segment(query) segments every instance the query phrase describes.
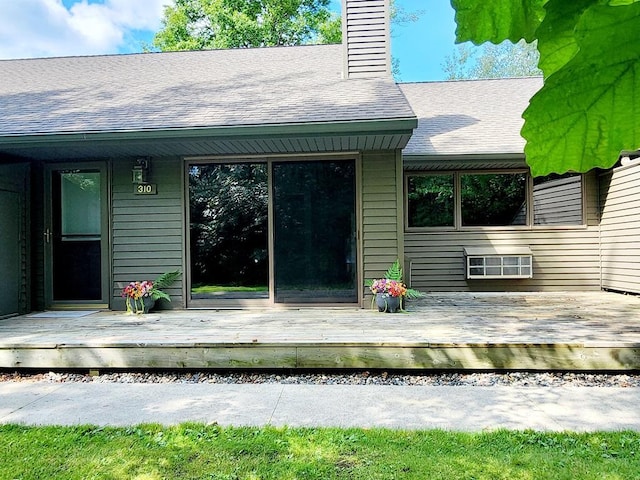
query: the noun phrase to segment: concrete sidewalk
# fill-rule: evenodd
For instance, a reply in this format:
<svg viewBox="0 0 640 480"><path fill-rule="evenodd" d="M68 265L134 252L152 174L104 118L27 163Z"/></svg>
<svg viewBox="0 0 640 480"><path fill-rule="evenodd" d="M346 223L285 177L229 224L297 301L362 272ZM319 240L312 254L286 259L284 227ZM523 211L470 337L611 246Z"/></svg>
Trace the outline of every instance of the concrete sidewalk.
<svg viewBox="0 0 640 480"><path fill-rule="evenodd" d="M433 387L260 384L153 384L0 382L0 423L75 425L88 424L122 426L143 423L158 423L168 425L189 421L239 426L284 426L381 427L405 429L442 429L464 431L476 431L501 428L551 431L640 430L640 388L596 387L509 387L449 386Z"/></svg>

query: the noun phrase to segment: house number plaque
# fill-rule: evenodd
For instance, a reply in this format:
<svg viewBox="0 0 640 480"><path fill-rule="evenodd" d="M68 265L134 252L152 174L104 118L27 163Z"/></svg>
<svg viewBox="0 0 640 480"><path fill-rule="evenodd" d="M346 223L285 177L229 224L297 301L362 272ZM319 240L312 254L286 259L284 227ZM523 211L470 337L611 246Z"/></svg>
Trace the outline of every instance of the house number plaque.
<svg viewBox="0 0 640 480"><path fill-rule="evenodd" d="M144 183L140 184L134 185L134 194L139 195L156 195L157 193L157 188L156 184Z"/></svg>

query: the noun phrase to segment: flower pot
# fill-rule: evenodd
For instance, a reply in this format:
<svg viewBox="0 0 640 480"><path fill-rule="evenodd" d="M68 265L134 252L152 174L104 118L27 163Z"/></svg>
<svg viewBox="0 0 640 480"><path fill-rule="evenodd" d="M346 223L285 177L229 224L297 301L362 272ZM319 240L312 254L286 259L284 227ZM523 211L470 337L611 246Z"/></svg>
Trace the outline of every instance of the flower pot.
<svg viewBox="0 0 640 480"><path fill-rule="evenodd" d="M126 303L127 313L132 314L144 314L148 313L155 306L155 299L149 296L147 297L142 297L138 299L127 297L125 301Z"/></svg>
<svg viewBox="0 0 640 480"><path fill-rule="evenodd" d="M392 296L387 293L376 293L376 303L379 312L395 313L400 310L401 298Z"/></svg>
<svg viewBox="0 0 640 480"><path fill-rule="evenodd" d="M150 310L154 307L155 303L155 299L152 297L144 297L142 298L143 302L143 313L149 313Z"/></svg>

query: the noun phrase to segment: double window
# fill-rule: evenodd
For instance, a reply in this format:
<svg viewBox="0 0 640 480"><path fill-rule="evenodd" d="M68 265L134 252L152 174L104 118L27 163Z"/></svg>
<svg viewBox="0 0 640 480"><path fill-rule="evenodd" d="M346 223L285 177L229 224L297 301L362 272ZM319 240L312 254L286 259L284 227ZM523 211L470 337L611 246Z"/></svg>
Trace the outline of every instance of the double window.
<svg viewBox="0 0 640 480"><path fill-rule="evenodd" d="M582 175L555 175L532 179L526 171L480 173L459 171L452 172L410 174L406 176L407 216L406 223L409 228L442 228L457 229L467 227L501 227L537 225L583 225Z"/></svg>

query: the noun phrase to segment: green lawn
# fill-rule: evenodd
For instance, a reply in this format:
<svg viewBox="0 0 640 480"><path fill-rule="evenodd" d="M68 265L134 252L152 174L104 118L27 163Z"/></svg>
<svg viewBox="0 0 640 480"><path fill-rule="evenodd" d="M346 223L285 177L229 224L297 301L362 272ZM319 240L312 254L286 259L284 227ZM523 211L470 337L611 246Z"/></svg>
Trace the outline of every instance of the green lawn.
<svg viewBox="0 0 640 480"><path fill-rule="evenodd" d="M242 286L231 286L209 285L199 285L201 286L196 286L191 289L192 293L201 294L207 293L230 292L263 292L268 291L268 286L256 286L252 287Z"/></svg>
<svg viewBox="0 0 640 480"><path fill-rule="evenodd" d="M640 479L640 433L628 432L590 434L518 432L451 433L435 430L410 432L393 430L369 429L232 428L197 424L183 424L175 427L145 425L127 428L0 426L0 479L130 479L143 480L183 478L190 479L423 479Z"/></svg>

